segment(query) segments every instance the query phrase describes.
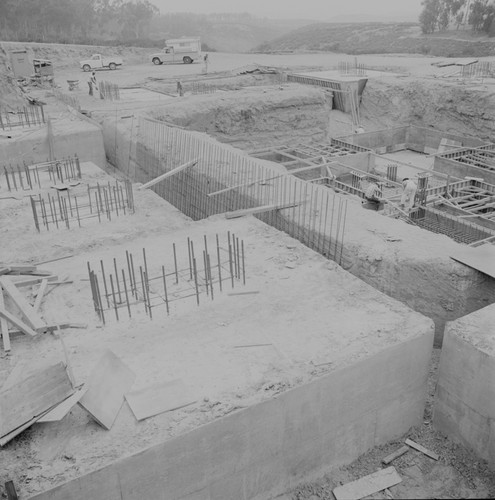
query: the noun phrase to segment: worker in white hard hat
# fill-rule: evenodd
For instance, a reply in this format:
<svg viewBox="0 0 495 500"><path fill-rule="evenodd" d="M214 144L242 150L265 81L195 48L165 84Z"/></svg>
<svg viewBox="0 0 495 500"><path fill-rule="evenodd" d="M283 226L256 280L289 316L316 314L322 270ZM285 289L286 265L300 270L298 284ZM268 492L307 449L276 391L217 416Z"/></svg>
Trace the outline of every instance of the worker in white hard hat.
<svg viewBox="0 0 495 500"><path fill-rule="evenodd" d="M417 184L413 180L409 178L404 178L402 181L403 191L400 202L400 206L403 210L408 212L412 209L414 205L417 188Z"/></svg>

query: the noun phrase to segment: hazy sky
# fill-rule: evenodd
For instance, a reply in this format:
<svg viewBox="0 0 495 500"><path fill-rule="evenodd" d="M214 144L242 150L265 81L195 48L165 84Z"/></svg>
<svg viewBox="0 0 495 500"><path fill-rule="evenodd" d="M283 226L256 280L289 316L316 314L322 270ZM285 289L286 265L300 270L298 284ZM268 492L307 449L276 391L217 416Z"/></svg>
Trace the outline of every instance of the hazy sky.
<svg viewBox="0 0 495 500"><path fill-rule="evenodd" d="M315 19L322 21L341 16L370 14L373 18L382 15L387 19L405 14L418 16L421 10L421 0L177 0L151 0L163 13L170 12L185 12L202 13L225 12L248 12L259 17Z"/></svg>

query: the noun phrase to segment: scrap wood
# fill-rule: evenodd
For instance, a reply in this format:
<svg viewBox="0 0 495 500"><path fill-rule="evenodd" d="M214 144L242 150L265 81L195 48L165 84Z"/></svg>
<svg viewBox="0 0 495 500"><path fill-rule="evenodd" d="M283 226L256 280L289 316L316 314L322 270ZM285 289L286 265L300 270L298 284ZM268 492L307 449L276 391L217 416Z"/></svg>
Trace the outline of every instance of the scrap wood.
<svg viewBox="0 0 495 500"><path fill-rule="evenodd" d="M435 460L439 460L439 455L429 450L409 439L406 439L405 444L412 448L416 449L417 450Z"/></svg>
<svg viewBox="0 0 495 500"><path fill-rule="evenodd" d="M148 188L161 181L171 176L172 176L188 167L193 166L197 164L200 158L195 159L190 161L171 170L142 185L137 189L142 190Z"/></svg>
<svg viewBox="0 0 495 500"><path fill-rule="evenodd" d="M3 343L3 347L5 352L9 352L11 348L10 341L8 326L6 319L2 316L0 316L0 330L2 337ZM0 288L0 308L4 309L4 302L2 290Z"/></svg>
<svg viewBox="0 0 495 500"><path fill-rule="evenodd" d="M53 262L70 258L74 257L74 254L70 254L68 255L52 259L39 262L35 265L40 265Z"/></svg>
<svg viewBox="0 0 495 500"><path fill-rule="evenodd" d="M95 366L87 383L87 390L79 402L79 405L83 407L98 423L106 429L110 430L117 416L124 401L124 395L130 391L135 379L135 374L112 351L107 350Z"/></svg>
<svg viewBox="0 0 495 500"><path fill-rule="evenodd" d="M244 295L257 294L261 292L257 291L246 291L244 292L234 292L226 294L229 296Z"/></svg>
<svg viewBox="0 0 495 500"><path fill-rule="evenodd" d="M86 390L87 389L83 386L77 390L77 391L45 414L39 419L38 418L37 423L46 423L58 421L62 420L69 412L78 402L83 395Z"/></svg>
<svg viewBox="0 0 495 500"><path fill-rule="evenodd" d="M125 397L133 413L138 421L169 411L175 410L195 403L196 399L188 394L188 391L184 383L181 379L175 380L153 386L140 390L127 393Z"/></svg>
<svg viewBox="0 0 495 500"><path fill-rule="evenodd" d="M86 329L88 325L84 323L59 323L57 324L47 324L46 329L46 333L50 333L59 329L61 330L74 328L72 329ZM25 333L20 330L12 330L11 328L10 333L12 334Z"/></svg>
<svg viewBox="0 0 495 500"><path fill-rule="evenodd" d="M36 331L41 332L46 329L46 325L39 315L27 301L25 297L21 294L12 281L7 276L2 276L0 279L0 286L10 298L15 305L19 308L26 321L26 323Z"/></svg>
<svg viewBox="0 0 495 500"><path fill-rule="evenodd" d="M395 468L392 466L378 471L374 473L363 477L357 480L338 487L333 490L333 494L337 500L358 500L378 492L384 490L401 482L402 480Z"/></svg>
<svg viewBox="0 0 495 500"><path fill-rule="evenodd" d="M383 462L386 466L387 465L397 458L403 455L408 452L410 448L405 445L400 448L394 452L382 459L382 464Z"/></svg>
<svg viewBox="0 0 495 500"><path fill-rule="evenodd" d="M38 370L23 380L0 392L0 447L3 445L41 417L49 410L73 394L74 390L63 362L54 365L44 369Z"/></svg>
<svg viewBox="0 0 495 500"><path fill-rule="evenodd" d="M10 268L8 267L2 267L4 266L0 267L0 275L7 274L10 272Z"/></svg>
<svg viewBox="0 0 495 500"><path fill-rule="evenodd" d="M43 279L37 293L35 302L33 306L34 311L37 312L39 309L41 305L42 300L47 288L48 284L48 280L46 278L44 279Z"/></svg>
<svg viewBox="0 0 495 500"><path fill-rule="evenodd" d="M7 496L7 500L18 500L18 497L13 481L10 480L5 483L5 489Z"/></svg>
<svg viewBox="0 0 495 500"><path fill-rule="evenodd" d="M225 218L229 219L241 217L247 215L252 215L269 211L286 209L298 206L304 202L293 202L291 203L279 204L265 205L247 209L243 209L225 213Z"/></svg>
<svg viewBox="0 0 495 500"><path fill-rule="evenodd" d="M9 276L11 280L17 287L28 286L34 285L40 283L46 278L49 282L54 282L58 280L58 276L54 275L43 277L25 277L28 275L20 275L18 276Z"/></svg>
<svg viewBox="0 0 495 500"><path fill-rule="evenodd" d="M10 313L2 307L0 307L0 316L18 328L21 332L35 337L38 333L23 322L19 319Z"/></svg>

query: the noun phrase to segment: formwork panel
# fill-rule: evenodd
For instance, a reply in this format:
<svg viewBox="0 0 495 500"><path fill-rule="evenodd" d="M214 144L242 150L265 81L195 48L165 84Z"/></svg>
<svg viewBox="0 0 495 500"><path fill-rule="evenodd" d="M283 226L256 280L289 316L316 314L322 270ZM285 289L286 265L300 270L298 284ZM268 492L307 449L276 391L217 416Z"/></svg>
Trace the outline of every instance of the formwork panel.
<svg viewBox="0 0 495 500"><path fill-rule="evenodd" d="M491 305L474 313L447 324L440 361L439 375L434 410L434 424L436 428L455 440L472 449L481 457L489 462L491 468L495 470L495 428L493 424L495 420L495 339L494 335L495 313L495 306Z"/></svg>

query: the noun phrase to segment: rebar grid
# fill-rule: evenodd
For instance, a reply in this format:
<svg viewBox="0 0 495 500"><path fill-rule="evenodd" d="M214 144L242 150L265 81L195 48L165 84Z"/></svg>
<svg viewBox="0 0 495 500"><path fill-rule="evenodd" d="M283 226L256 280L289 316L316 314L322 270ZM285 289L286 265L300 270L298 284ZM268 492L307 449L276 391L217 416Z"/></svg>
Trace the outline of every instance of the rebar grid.
<svg viewBox="0 0 495 500"><path fill-rule="evenodd" d="M69 229L74 226L82 227L82 221L97 218L100 224L104 219L111 221L113 217L134 213L135 209L131 181L115 181L114 186L109 182L105 185L87 186L87 192L83 197L72 195L68 189L62 192L57 190L57 195L53 196L48 193L45 198L40 194L36 197L30 196L31 205L34 223L38 233L43 228L49 231L50 227L58 229L65 227Z"/></svg>
<svg viewBox="0 0 495 500"><path fill-rule="evenodd" d="M29 107L18 108L15 112L8 111L0 108L0 128L3 130L10 129L17 127L33 127L45 124L44 105L33 105Z"/></svg>
<svg viewBox="0 0 495 500"><path fill-rule="evenodd" d="M154 185L152 189L195 221L220 213L269 205L282 205L291 204L290 208L278 209L255 215L259 219L297 239L336 262L341 262L347 209L347 200L322 185L309 184L291 175L278 173L261 162L196 134L168 126L157 121L142 118L139 127L139 135L136 147L136 163L135 180L144 183L189 161L200 158L196 164Z"/></svg>
<svg viewBox="0 0 495 500"><path fill-rule="evenodd" d="M82 178L79 157L75 154L74 157L70 157L59 160L48 161L27 166L25 162L23 165L12 166L12 164L3 167L8 192L22 190L24 191L45 187L47 183L52 184L62 183Z"/></svg>
<svg viewBox="0 0 495 500"><path fill-rule="evenodd" d="M72 95L68 95L63 92L59 89L54 88L52 91L54 96L65 104L73 108L78 111L82 110L81 109L81 106L78 98Z"/></svg>
<svg viewBox="0 0 495 500"><path fill-rule="evenodd" d="M216 293L222 292L225 285L235 289L235 284L246 284L245 248L244 241L228 231L224 242L227 247L221 247L219 235L215 235L213 242L204 235L201 245L195 244L191 238L187 237L187 251L179 251L173 242L168 259L174 263L168 266L168 273L164 264L154 265L148 262L146 249L142 248L142 258L141 263L131 252L127 251L123 266L115 257L110 265L104 265L102 259L95 268L87 261L88 271L94 309L101 321L105 324L109 313L113 312L117 321L122 318L118 309L125 309L130 319L136 307L143 307L146 314L153 319L153 309L159 306L165 306L168 315L170 311L170 304L179 300L195 298L199 307L200 297L204 296L213 301ZM179 262L180 256L184 262Z"/></svg>
<svg viewBox="0 0 495 500"><path fill-rule="evenodd" d="M112 100L120 100L120 91L118 85L110 82L105 81L101 81L98 86L101 100L102 99L114 101Z"/></svg>

